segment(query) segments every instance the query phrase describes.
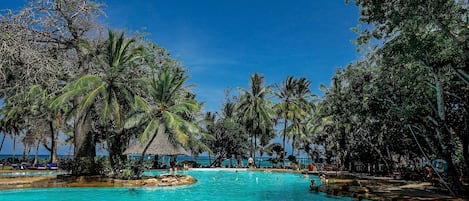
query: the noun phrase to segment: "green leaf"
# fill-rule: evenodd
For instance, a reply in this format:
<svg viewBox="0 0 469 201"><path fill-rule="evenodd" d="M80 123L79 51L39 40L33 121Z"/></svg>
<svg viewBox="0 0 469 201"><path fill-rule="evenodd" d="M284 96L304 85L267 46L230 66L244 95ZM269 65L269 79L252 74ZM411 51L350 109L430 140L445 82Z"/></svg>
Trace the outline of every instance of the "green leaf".
<svg viewBox="0 0 469 201"><path fill-rule="evenodd" d="M144 131L139 137L139 142L142 143L146 142L151 136L156 135L157 130L159 126L158 120L156 119L152 119L146 127Z"/></svg>

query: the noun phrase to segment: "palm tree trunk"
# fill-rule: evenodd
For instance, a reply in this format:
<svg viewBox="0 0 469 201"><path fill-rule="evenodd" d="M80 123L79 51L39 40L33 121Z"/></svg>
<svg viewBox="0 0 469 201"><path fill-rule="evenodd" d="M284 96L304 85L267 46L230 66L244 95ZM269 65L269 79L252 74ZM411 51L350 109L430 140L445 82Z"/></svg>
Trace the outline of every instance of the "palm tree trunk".
<svg viewBox="0 0 469 201"><path fill-rule="evenodd" d="M37 164L38 162L38 152L40 143L39 139L36 145L36 150L33 164Z"/></svg>
<svg viewBox="0 0 469 201"><path fill-rule="evenodd" d="M253 150L254 146L253 139L254 133L254 129L251 129L251 142L250 153L250 157L253 157L253 153L254 151Z"/></svg>
<svg viewBox="0 0 469 201"><path fill-rule="evenodd" d="M292 140L292 151L291 155L294 156L294 152L296 147L295 148L295 143L296 137L293 133Z"/></svg>
<svg viewBox="0 0 469 201"><path fill-rule="evenodd" d="M435 81L436 96L437 104L437 111L439 120L436 129L437 136L438 136L442 143L441 144L442 151L441 156L448 164L447 173L447 177L450 184L455 193L459 195L462 189L462 184L459 178L458 172L453 162L453 158L452 153L454 153L454 148L451 143L451 138L446 122L445 102L444 95L444 90L441 81L442 78L441 69L437 68L433 68L433 73Z"/></svg>
<svg viewBox="0 0 469 201"><path fill-rule="evenodd" d="M257 136L258 135L254 134L254 148L253 146L254 152L254 157L255 155L255 148L257 145ZM255 161L257 160L254 160L253 159L254 167L257 167L257 165ZM255 157L253 158L255 159Z"/></svg>
<svg viewBox="0 0 469 201"><path fill-rule="evenodd" d="M2 141L0 145L0 153L1 151L3 146L6 136L5 132L3 135Z"/></svg>
<svg viewBox="0 0 469 201"><path fill-rule="evenodd" d="M301 150L300 146L298 146L297 151L297 155L296 159L297 159L298 166L301 170L300 152L300 148Z"/></svg>
<svg viewBox="0 0 469 201"><path fill-rule="evenodd" d="M259 161L258 163L259 165L259 168L261 168L263 153L264 154L262 150L261 149L259 153L260 155L258 162Z"/></svg>
<svg viewBox="0 0 469 201"><path fill-rule="evenodd" d="M238 168L243 167L242 161L242 157L239 155L237 155L236 158L237 158Z"/></svg>
<svg viewBox="0 0 469 201"><path fill-rule="evenodd" d="M139 161L139 165L136 172L138 178L142 174L144 170L144 166L143 161L144 163L144 157L146 153L152 142L153 142L157 135L163 135L166 131L166 127L164 123L160 122L159 121L159 125L156 135L155 133L145 147L142 153L141 157Z"/></svg>
<svg viewBox="0 0 469 201"><path fill-rule="evenodd" d="M286 134L287 122L287 118L285 117L284 121L283 136L283 149L281 157L282 161L282 168L285 169L285 159L286 151L285 153L286 149L285 147L286 139Z"/></svg>
<svg viewBox="0 0 469 201"><path fill-rule="evenodd" d="M13 160L14 162L16 155L16 136L13 132L13 150L12 154Z"/></svg>
<svg viewBox="0 0 469 201"><path fill-rule="evenodd" d="M29 146L30 145L26 145L28 144L23 143L23 149L21 161L25 161L26 159L26 153Z"/></svg>
<svg viewBox="0 0 469 201"><path fill-rule="evenodd" d="M56 137L52 121L49 121L50 132L51 136L51 148L50 153L51 151L50 159L50 163L56 163L58 162L57 157L57 152Z"/></svg>

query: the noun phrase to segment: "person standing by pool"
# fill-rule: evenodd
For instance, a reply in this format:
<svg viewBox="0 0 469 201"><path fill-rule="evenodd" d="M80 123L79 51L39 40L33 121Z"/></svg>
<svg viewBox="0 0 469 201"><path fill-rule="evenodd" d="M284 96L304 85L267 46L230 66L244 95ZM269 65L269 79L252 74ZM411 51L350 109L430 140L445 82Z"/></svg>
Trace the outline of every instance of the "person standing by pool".
<svg viewBox="0 0 469 201"><path fill-rule="evenodd" d="M248 162L248 167L250 168L254 166L254 161L252 157L249 157Z"/></svg>

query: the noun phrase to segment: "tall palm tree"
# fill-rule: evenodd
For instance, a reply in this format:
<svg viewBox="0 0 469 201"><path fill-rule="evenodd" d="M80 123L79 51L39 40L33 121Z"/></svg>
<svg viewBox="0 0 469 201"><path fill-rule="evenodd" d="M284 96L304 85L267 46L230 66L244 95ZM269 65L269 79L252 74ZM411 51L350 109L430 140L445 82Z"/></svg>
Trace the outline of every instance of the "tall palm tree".
<svg viewBox="0 0 469 201"><path fill-rule="evenodd" d="M255 133L257 132L266 133L269 128L273 127L273 118L275 115L275 113L271 106L271 102L267 97L271 92L270 87L263 87L265 78L257 73L256 73L250 77L250 87L249 91L241 88L238 89L241 93L240 99L238 103L238 112L242 115L242 119L245 125L248 132L250 132L251 140L251 147L250 156L253 157L254 155L255 146L257 146L257 135L261 133Z"/></svg>
<svg viewBox="0 0 469 201"><path fill-rule="evenodd" d="M311 81L303 77L302 78L296 79L294 89L294 103L298 109L298 113L293 113L294 118L292 120L292 124L294 127L292 134L292 156L296 146L299 149L302 139L307 139L306 126L306 122L312 113L312 106L315 106L311 102L311 98L316 97L316 95L312 93L310 89ZM298 149L297 155L300 156L300 150Z"/></svg>
<svg viewBox="0 0 469 201"><path fill-rule="evenodd" d="M309 89L311 82L305 78L301 78L297 79L291 76L287 76L285 81L283 81L281 86L276 86L276 91L275 95L281 100L275 107L279 119L283 119L283 146L285 150L285 145L286 139L288 135L288 131L291 131L293 139L292 142L292 153L296 147L294 146L296 139L296 133L301 130L300 126L303 120L304 120L311 110L309 100L314 96ZM285 152L282 155L282 167L285 168ZM289 123L291 126L289 129Z"/></svg>
<svg viewBox="0 0 469 201"><path fill-rule="evenodd" d="M275 104L275 111L276 109L278 119L283 119L283 127L282 131L283 135L282 144L284 152L281 155L282 164L282 168L285 168L285 144L288 130L288 126L291 122L293 118L298 111L297 106L296 108L294 103L295 83L295 78L291 76L287 76L285 81L282 81L281 86L276 85L276 89L275 96L279 99L279 103Z"/></svg>
<svg viewBox="0 0 469 201"><path fill-rule="evenodd" d="M215 114L210 113L212 112L208 112L204 114L203 115L199 114L198 115L198 120L194 120L198 127L198 132L188 136L189 137L188 142L186 148L191 151L191 154L196 162L200 153L208 152L209 154L212 152L209 146L210 142L214 140L213 136L210 132L210 127L213 127L215 120ZM186 120L191 121L193 120L186 118Z"/></svg>
<svg viewBox="0 0 469 201"><path fill-rule="evenodd" d="M3 135L9 134L13 141L13 158L15 158L16 148L16 137L20 135L21 131L24 126L24 122L23 113L25 109L22 105L17 102L11 101L11 99L15 98L19 98L17 97L8 97L4 102L2 106L2 108L0 108L0 124L1 128L0 130L5 134Z"/></svg>
<svg viewBox="0 0 469 201"><path fill-rule="evenodd" d="M43 140L37 140L44 142L44 145L47 150L50 151L50 163L58 163L57 150L57 143L58 129L61 123L60 118L62 114L58 111L50 107L50 103L56 98L56 93L51 93L49 89L38 85L33 85L30 89L26 94L28 101L27 101L30 105L29 109L31 121L35 121L28 126L28 130L34 130L35 133L45 133L49 132L49 136L51 139L50 147L48 144L45 136L39 137ZM32 139L40 139L37 136Z"/></svg>
<svg viewBox="0 0 469 201"><path fill-rule="evenodd" d="M105 130L109 154L113 168L116 169L119 161L125 160L125 156L122 154L125 149L125 144L128 140L128 136L125 135L124 124L124 114L133 103L135 99L135 82L139 76L134 73L137 67L133 62L138 59L142 58L142 47L137 47L133 44L137 41L133 38L127 40L122 32L119 36L116 32L110 30L108 34L108 38L105 43L104 55L97 55L101 61L100 72L92 75L83 75L75 81L70 83L65 86L63 94L53 102L53 105L58 106L62 105L74 98L82 96L83 98L81 102L76 109L74 113L88 113L92 110L98 115ZM75 136L75 157L78 152L84 136Z"/></svg>
<svg viewBox="0 0 469 201"><path fill-rule="evenodd" d="M127 120L126 124L126 128L134 127L140 125L145 125L145 129L139 137L139 142L146 144L139 162L139 167L137 173L138 177L143 171L143 162L144 156L157 135L161 135L168 134L171 143L185 145L189 139L189 135L198 132L197 126L193 123L184 119L184 114L191 113L199 111L200 106L196 101L193 96L188 96L189 91L187 86L183 86L189 77L182 74L185 72L171 72L167 69L160 72L157 76L145 80L146 91L149 96L151 102L148 103L141 99L136 100L134 107L140 110Z"/></svg>

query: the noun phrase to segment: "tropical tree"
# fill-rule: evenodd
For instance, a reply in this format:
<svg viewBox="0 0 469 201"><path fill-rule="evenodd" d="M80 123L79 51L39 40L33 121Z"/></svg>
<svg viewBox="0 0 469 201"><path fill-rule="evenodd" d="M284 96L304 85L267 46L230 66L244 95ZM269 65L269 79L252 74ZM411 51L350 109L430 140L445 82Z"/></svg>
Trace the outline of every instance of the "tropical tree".
<svg viewBox="0 0 469 201"><path fill-rule="evenodd" d="M269 146L271 145L270 142L270 141L276 137L276 131L274 128L270 128L263 132L260 133L262 133L260 136L258 150L259 151L258 166L261 167L262 162L264 154L269 152Z"/></svg>
<svg viewBox="0 0 469 201"><path fill-rule="evenodd" d="M31 137L31 138L44 143L42 143L47 150L50 151L50 163L58 163L57 150L57 145L59 129L62 124L61 118L62 114L61 112L57 110L50 107L51 102L56 98L56 92L51 93L49 89L42 87L39 85L33 85L30 89L26 94L28 107L29 110L28 115L29 120L28 131L33 130L35 136ZM50 145L48 145L45 134L45 133L49 133L48 137L50 138ZM36 136L38 133L43 135L39 136ZM57 88L52 89L56 90Z"/></svg>
<svg viewBox="0 0 469 201"><path fill-rule="evenodd" d="M204 144L209 148L208 155L209 163L211 163L211 157L213 153L214 155L214 149L213 151L215 140L215 135L214 126L216 122L216 115L217 113L210 112L206 112L204 116L202 121L199 124L199 128L200 128L203 133L204 131L206 137L201 137L200 142Z"/></svg>
<svg viewBox="0 0 469 201"><path fill-rule="evenodd" d="M298 148L297 153L297 159L300 155L300 149L303 142L309 139L309 134L307 128L307 123L308 119L310 119L313 112L313 108L314 104L312 104L311 99L316 96L312 93L310 89L311 81L303 77L296 80L295 88L294 93L295 103L299 109L299 113L294 114L292 121L292 126L293 128L291 133L292 137L292 156L295 148Z"/></svg>
<svg viewBox="0 0 469 201"><path fill-rule="evenodd" d="M462 94L467 94L467 88L469 77L469 36L467 14L468 1L440 1L436 0L412 2L406 1L366 1L356 0L355 2L361 9L361 21L372 26L367 26L364 30L356 29L360 34L357 40L357 45L368 45L371 40L379 40L381 44L371 62L389 68L406 68L418 71L428 69L429 73L424 74L423 80L427 82L430 90L424 90L427 94L420 94L426 100L421 103L414 102L408 105L419 105L428 107L431 112L424 115L402 115L403 121L411 124L407 128L413 132L412 126L416 124L421 128L432 132L424 137L432 143L434 154L448 162L447 179L451 186L450 190L455 194L462 192L462 185L458 179L459 173L455 160L458 145L466 147L462 154L465 158L465 164L463 168L467 171L469 153L467 135L460 134L467 132L467 126L458 126L461 119L467 119L467 101ZM403 114L409 107L401 109ZM453 86L466 86L462 88ZM448 118L452 116L461 118Z"/></svg>
<svg viewBox="0 0 469 201"><path fill-rule="evenodd" d="M192 134L194 135L189 135L189 137L188 142L186 147L191 153L191 154L196 162L197 161L200 154L204 153L205 152L210 154L212 151L209 146L214 139L211 130L213 127L215 119L215 115L210 112L208 112L204 114L206 115L199 115L199 120L195 121L198 127L199 132Z"/></svg>
<svg viewBox="0 0 469 201"><path fill-rule="evenodd" d="M270 156L274 156L274 158L270 158L267 160L271 162L273 167L276 167L276 165L282 158L282 153L285 151L280 143L272 143L270 144L269 144L263 148L264 152L268 154Z"/></svg>
<svg viewBox="0 0 469 201"><path fill-rule="evenodd" d="M80 76L76 81L70 83L65 86L63 94L52 103L56 108L65 105L69 101L82 96L83 100L73 112L81 114L97 114L102 126L102 131L107 142L111 165L117 171L126 157L122 154L126 147L129 138L124 129L124 114L130 110L136 95L135 90L135 81L140 75L135 73L138 66L133 61L142 58L142 47L137 47L134 45L136 38L126 39L124 33L118 34L113 31L109 31L107 39L104 46L104 53L100 55L96 55L100 58L100 73ZM73 139L78 142L77 136Z"/></svg>
<svg viewBox="0 0 469 201"><path fill-rule="evenodd" d="M283 139L282 139L284 150L285 148L285 144L289 131L291 131L293 137L292 146L292 152L295 148L294 144L295 142L296 134L301 131L300 126L302 121L307 119L307 115L311 113L311 106L309 98L314 97L309 88L311 82L305 78L301 78L297 79L292 76L287 76L285 81L282 81L281 86L277 85L275 86L276 90L275 95L280 101L275 105L275 111L276 109L278 119L283 119L283 127L282 131ZM283 153L282 160L285 160L285 153ZM285 165L285 161L283 161L282 166L284 169Z"/></svg>
<svg viewBox="0 0 469 201"><path fill-rule="evenodd" d="M214 128L214 140L212 149L217 158L209 166L220 167L224 159L236 158L238 162L238 166L241 166L242 156L247 153L248 148L246 142L248 139L247 133L245 131L243 125L240 124L230 119L220 119L215 123Z"/></svg>
<svg viewBox="0 0 469 201"><path fill-rule="evenodd" d="M266 134L273 126L273 120L275 116L274 110L272 108L272 104L268 96L272 92L269 86L263 87L265 78L256 73L250 77L250 86L249 91L241 88L238 89L241 93L237 108L238 114L242 115L242 123L246 126L246 130L250 133L251 143L250 154L252 158L255 154L254 151L257 145L257 139L258 135Z"/></svg>
<svg viewBox="0 0 469 201"><path fill-rule="evenodd" d="M168 134L170 141L174 144L180 144L185 145L190 137L188 136L198 132L197 126L193 123L184 119L184 114L191 113L199 111L200 106L196 101L193 96L188 96L190 92L187 86L184 85L189 76L185 76L183 71L163 69L156 76L156 72L150 79L142 79L142 87L145 87L145 91L148 96L149 103L142 98L136 97L134 104L135 114L126 121L126 129L140 125L144 125L145 129L139 137L139 143L144 143L145 147L139 162L139 168L136 175L140 175L144 169L143 166L143 159L149 147L157 135L163 135Z"/></svg>
<svg viewBox="0 0 469 201"><path fill-rule="evenodd" d="M15 97L9 97L4 100L2 107L0 110L0 121L1 129L3 133L10 136L13 141L13 158L17 157L16 156L16 148L17 138L20 138L24 131L27 123L26 113L28 112L24 105L25 101L24 96L19 96ZM19 100L15 100L15 98L19 98Z"/></svg>
<svg viewBox="0 0 469 201"><path fill-rule="evenodd" d="M61 87L70 80L89 73L94 72L92 54L83 44L94 46L94 34L98 32L99 25L95 21L102 13L100 4L92 1L78 0L65 1L61 0L37 0L31 1L27 7L17 12L8 12L1 16L0 25L4 37L0 37L2 42L0 53L0 61L5 68L0 68L2 90L1 97L9 97L18 92L27 92L31 85L37 84L48 89L52 93L56 92L53 88ZM94 157L93 144L90 140L91 120L85 116L74 116L74 128L76 156ZM73 102L73 106L77 106L81 101L81 97L77 97Z"/></svg>

